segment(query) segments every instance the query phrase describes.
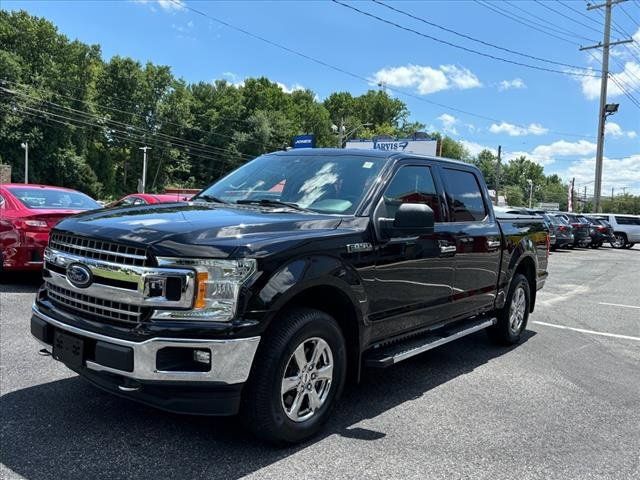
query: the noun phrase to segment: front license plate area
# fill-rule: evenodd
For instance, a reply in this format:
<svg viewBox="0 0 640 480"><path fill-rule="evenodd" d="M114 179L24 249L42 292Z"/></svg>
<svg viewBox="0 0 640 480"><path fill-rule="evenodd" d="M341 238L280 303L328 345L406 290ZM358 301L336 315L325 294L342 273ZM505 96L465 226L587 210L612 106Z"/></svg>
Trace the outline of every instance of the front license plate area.
<svg viewBox="0 0 640 480"><path fill-rule="evenodd" d="M56 330L54 336L53 349L52 354L53 358L71 366L82 367L83 365L84 343L82 339Z"/></svg>

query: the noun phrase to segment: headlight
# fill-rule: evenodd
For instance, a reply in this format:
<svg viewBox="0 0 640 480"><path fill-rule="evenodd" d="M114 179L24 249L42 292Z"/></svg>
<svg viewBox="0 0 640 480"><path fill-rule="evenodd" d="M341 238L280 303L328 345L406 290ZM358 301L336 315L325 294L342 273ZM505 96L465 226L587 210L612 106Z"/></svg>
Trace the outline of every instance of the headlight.
<svg viewBox="0 0 640 480"><path fill-rule="evenodd" d="M225 260L219 259L200 259L158 258L159 264L163 266L178 266L182 267L189 266L196 270L195 296L193 309L186 311L166 311L157 310L152 318L163 319L219 321L228 321L235 317L241 285L256 271L256 259L248 259Z"/></svg>

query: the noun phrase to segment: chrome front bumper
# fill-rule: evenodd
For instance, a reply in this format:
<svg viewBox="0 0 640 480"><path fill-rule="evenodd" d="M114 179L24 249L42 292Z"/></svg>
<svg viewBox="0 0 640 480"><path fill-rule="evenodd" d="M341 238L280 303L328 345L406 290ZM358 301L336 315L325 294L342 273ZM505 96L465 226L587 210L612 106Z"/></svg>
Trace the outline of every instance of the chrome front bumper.
<svg viewBox="0 0 640 480"><path fill-rule="evenodd" d="M100 372L107 372L136 380L147 381L163 381L216 382L226 384L235 384L242 383L247 380L260 339L260 337L222 340L206 340L175 338L154 338L140 342L133 342L91 332L65 324L41 312L35 303L32 308L32 314L57 329L82 337L126 347L131 348L133 352L133 372L125 371L112 368L92 361L86 360L86 368ZM205 372L187 371L164 371L156 369L156 357L159 350L166 347L174 347L208 349L211 353L211 369ZM36 338L45 347L50 348L50 345Z"/></svg>

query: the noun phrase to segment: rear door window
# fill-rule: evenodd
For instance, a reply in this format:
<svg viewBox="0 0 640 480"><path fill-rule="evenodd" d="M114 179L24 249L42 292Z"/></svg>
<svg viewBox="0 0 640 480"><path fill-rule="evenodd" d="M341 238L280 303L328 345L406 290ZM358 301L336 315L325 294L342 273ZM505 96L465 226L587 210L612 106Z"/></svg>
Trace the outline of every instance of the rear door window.
<svg viewBox="0 0 640 480"><path fill-rule="evenodd" d="M478 179L472 172L447 168L443 168L442 173L449 209L450 221L457 222L482 221L487 215L487 211Z"/></svg>
<svg viewBox="0 0 640 480"><path fill-rule="evenodd" d="M636 218L627 216L615 216L616 222L620 225L640 225L640 218Z"/></svg>

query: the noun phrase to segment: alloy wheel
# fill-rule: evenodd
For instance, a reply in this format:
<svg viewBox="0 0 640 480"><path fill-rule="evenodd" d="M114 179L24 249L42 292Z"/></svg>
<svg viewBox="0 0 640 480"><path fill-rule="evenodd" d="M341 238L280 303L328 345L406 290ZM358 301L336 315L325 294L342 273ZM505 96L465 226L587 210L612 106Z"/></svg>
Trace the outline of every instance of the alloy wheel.
<svg viewBox="0 0 640 480"><path fill-rule="evenodd" d="M526 311L526 294L522 286L518 286L514 292L513 295L510 307L509 316L509 327L512 333L518 334L523 324Z"/></svg>
<svg viewBox="0 0 640 480"><path fill-rule="evenodd" d="M281 401L284 411L288 418L295 422L300 422L308 420L313 417L326 401L329 395L333 378L333 368L334 364L332 351L328 343L321 338L313 337L302 342L294 351L290 357L285 368L281 384Z"/></svg>

